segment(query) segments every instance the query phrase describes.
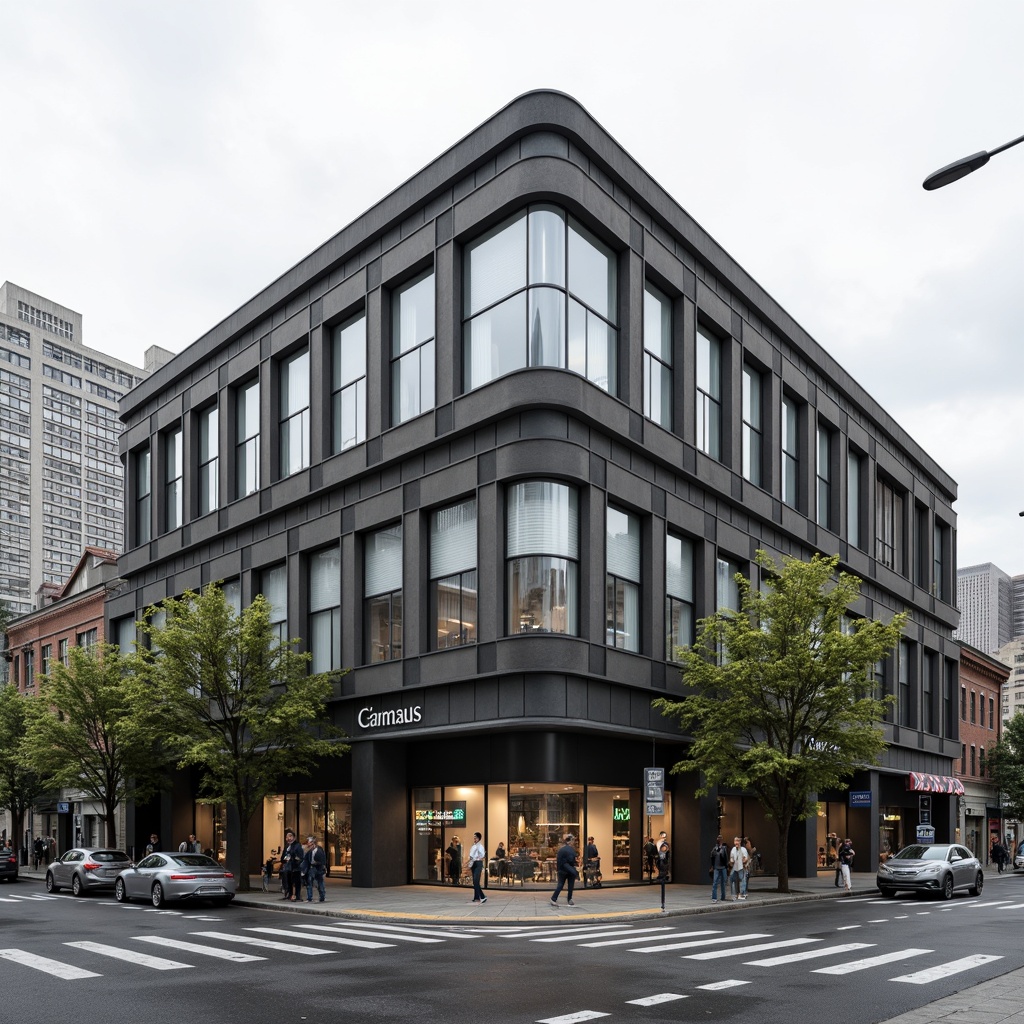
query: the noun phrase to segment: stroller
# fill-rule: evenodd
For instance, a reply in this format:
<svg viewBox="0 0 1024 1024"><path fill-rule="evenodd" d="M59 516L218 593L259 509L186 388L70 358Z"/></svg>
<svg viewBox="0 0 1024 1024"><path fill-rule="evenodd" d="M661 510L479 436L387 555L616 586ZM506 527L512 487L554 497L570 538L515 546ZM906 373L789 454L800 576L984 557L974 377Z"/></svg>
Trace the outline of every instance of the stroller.
<svg viewBox="0 0 1024 1024"><path fill-rule="evenodd" d="M602 887L602 875L600 865L600 857L586 860L584 867L584 878L586 886L596 889Z"/></svg>

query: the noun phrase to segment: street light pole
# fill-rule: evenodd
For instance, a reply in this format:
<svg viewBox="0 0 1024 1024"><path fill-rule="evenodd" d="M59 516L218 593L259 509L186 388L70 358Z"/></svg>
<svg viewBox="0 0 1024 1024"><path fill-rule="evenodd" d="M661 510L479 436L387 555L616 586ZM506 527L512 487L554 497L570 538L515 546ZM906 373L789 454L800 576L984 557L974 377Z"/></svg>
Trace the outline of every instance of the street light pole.
<svg viewBox="0 0 1024 1024"><path fill-rule="evenodd" d="M983 151L960 159L943 167L929 175L923 182L923 188L930 191L940 188L961 178L985 165L991 157L1023 142L1024 135L990 151Z"/></svg>

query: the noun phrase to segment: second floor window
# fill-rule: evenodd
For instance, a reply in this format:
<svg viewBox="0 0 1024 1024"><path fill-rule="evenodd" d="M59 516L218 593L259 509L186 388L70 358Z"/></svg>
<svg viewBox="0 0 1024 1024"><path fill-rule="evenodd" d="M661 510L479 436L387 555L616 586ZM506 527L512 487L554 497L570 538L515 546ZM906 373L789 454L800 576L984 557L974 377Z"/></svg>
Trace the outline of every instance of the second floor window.
<svg viewBox="0 0 1024 1024"><path fill-rule="evenodd" d="M289 640L288 627L288 600L287 565L283 564L266 570L261 574L261 591L270 606L269 614L271 628L279 644L284 644Z"/></svg>
<svg viewBox="0 0 1024 1024"><path fill-rule="evenodd" d="M398 425L433 408L435 400L435 288L433 271L394 291L392 301L392 395L392 425Z"/></svg>
<svg viewBox="0 0 1024 1024"><path fill-rule="evenodd" d="M219 419L217 406L212 406L198 413L198 475L199 479L198 512L201 517L218 508L219 441L218 430Z"/></svg>
<svg viewBox="0 0 1024 1024"><path fill-rule="evenodd" d="M49 672L52 659L52 644L44 644L41 649L40 670L41 675L46 676Z"/></svg>
<svg viewBox="0 0 1024 1024"><path fill-rule="evenodd" d="M180 428L164 435L164 524L166 532L176 529L182 525L182 479L183 475L182 456L182 432Z"/></svg>
<svg viewBox="0 0 1024 1024"><path fill-rule="evenodd" d="M370 664L402 658L403 624L403 603L402 528L400 524L367 535L364 549L364 585L368 659Z"/></svg>
<svg viewBox="0 0 1024 1024"><path fill-rule="evenodd" d="M694 546L690 540L670 534L666 538L666 612L667 640L666 659L676 661L678 648L691 646L694 642L695 628L694 587Z"/></svg>
<svg viewBox="0 0 1024 1024"><path fill-rule="evenodd" d="M863 457L857 452L851 448L848 452L847 461L847 539L850 545L860 549L864 549L864 539L862 509L862 471Z"/></svg>
<svg viewBox="0 0 1024 1024"><path fill-rule="evenodd" d="M76 646L87 649L94 647L98 641L98 629L95 627L76 634Z"/></svg>
<svg viewBox="0 0 1024 1024"><path fill-rule="evenodd" d="M696 442L699 449L715 459L721 459L721 448L722 414L721 410L722 392L721 342L703 330L698 328L696 343Z"/></svg>
<svg viewBox="0 0 1024 1024"><path fill-rule="evenodd" d="M340 550L336 546L313 553L309 559L309 647L312 658L310 665L311 672L318 673L341 669L341 597Z"/></svg>
<svg viewBox="0 0 1024 1024"><path fill-rule="evenodd" d="M33 688L35 684L35 652L30 649L23 651L24 689Z"/></svg>
<svg viewBox="0 0 1024 1024"><path fill-rule="evenodd" d="M58 656L61 664L67 667L69 659L68 652L69 641L65 638L58 640Z"/></svg>
<svg viewBox="0 0 1024 1024"><path fill-rule="evenodd" d="M558 633L578 636L579 550L578 496L576 488L549 481L530 481L509 486L508 494L506 548L507 552L508 612L508 630L510 634Z"/></svg>
<svg viewBox="0 0 1024 1024"><path fill-rule="evenodd" d="M673 389L672 328L671 304L667 297L648 283L645 287L643 332L644 348L644 415L667 429L672 429L672 393Z"/></svg>
<svg viewBox="0 0 1024 1024"><path fill-rule="evenodd" d="M832 516L832 461L834 434L826 426L819 424L817 431L816 488L817 524L828 530L833 529Z"/></svg>
<svg viewBox="0 0 1024 1024"><path fill-rule="evenodd" d="M742 472L745 479L757 486L762 486L763 434L762 407L762 374L745 364L742 376Z"/></svg>
<svg viewBox="0 0 1024 1024"><path fill-rule="evenodd" d="M606 645L634 652L639 651L641 546L640 541L640 521L637 516L609 507L606 513Z"/></svg>
<svg viewBox="0 0 1024 1024"><path fill-rule="evenodd" d="M781 406L781 495L784 503L794 508L799 508L799 483L800 457L798 433L799 418L797 402L784 394Z"/></svg>
<svg viewBox="0 0 1024 1024"><path fill-rule="evenodd" d="M475 642L477 638L477 506L474 498L437 510L431 514L430 569L431 600L436 626L436 648L441 649Z"/></svg>
<svg viewBox="0 0 1024 1024"><path fill-rule="evenodd" d="M366 316L361 312L357 317L335 328L332 337L332 452L337 453L366 440Z"/></svg>
<svg viewBox="0 0 1024 1024"><path fill-rule="evenodd" d="M297 353L280 364L280 436L280 477L286 477L308 467L310 460L310 405L309 354L308 349Z"/></svg>
<svg viewBox="0 0 1024 1024"><path fill-rule="evenodd" d="M260 404L259 381L255 380L239 387L236 393L235 456L236 498L244 497L257 491L259 487L260 461Z"/></svg>
<svg viewBox="0 0 1024 1024"><path fill-rule="evenodd" d="M898 651L898 720L900 725L909 727L914 725L914 710L912 700L912 672L911 653L913 649L907 641L900 641Z"/></svg>
<svg viewBox="0 0 1024 1024"><path fill-rule="evenodd" d="M143 544L151 540L152 532L152 506L151 451L148 445L134 453L135 529L136 543Z"/></svg>
<svg viewBox="0 0 1024 1024"><path fill-rule="evenodd" d="M879 477L876 484L875 519L876 547L876 557L881 564L901 574L905 572L904 531L904 496L885 480Z"/></svg>

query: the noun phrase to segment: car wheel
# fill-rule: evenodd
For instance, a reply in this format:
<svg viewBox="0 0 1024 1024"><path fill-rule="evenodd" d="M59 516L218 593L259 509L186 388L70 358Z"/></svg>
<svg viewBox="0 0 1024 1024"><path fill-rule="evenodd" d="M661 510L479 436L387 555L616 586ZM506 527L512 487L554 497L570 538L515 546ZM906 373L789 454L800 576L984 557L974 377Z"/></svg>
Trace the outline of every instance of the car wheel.
<svg viewBox="0 0 1024 1024"><path fill-rule="evenodd" d="M54 878L51 872L47 872L45 879L45 888L48 893L59 892L59 886L55 883Z"/></svg>
<svg viewBox="0 0 1024 1024"><path fill-rule="evenodd" d="M984 879L983 874L980 870L977 874L974 886L970 887L968 890L970 896L975 897L981 895L984 887Z"/></svg>
<svg viewBox="0 0 1024 1024"><path fill-rule="evenodd" d="M940 893L941 898L948 901L952 899L954 894L954 882L952 874L950 873L945 876L942 882Z"/></svg>
<svg viewBox="0 0 1024 1024"><path fill-rule="evenodd" d="M71 888L72 894L76 897L81 897L84 892L82 881L79 874L73 875Z"/></svg>
<svg viewBox="0 0 1024 1024"><path fill-rule="evenodd" d="M896 890L892 888L888 887L880 887L880 892L883 897L889 899L896 897Z"/></svg>
<svg viewBox="0 0 1024 1024"><path fill-rule="evenodd" d="M127 903L131 901L126 891L124 879L118 878L115 883L115 898L118 903Z"/></svg>
<svg viewBox="0 0 1024 1024"><path fill-rule="evenodd" d="M163 906L165 902L164 891L160 882L155 882L151 892L151 900L152 904L155 908L159 908Z"/></svg>

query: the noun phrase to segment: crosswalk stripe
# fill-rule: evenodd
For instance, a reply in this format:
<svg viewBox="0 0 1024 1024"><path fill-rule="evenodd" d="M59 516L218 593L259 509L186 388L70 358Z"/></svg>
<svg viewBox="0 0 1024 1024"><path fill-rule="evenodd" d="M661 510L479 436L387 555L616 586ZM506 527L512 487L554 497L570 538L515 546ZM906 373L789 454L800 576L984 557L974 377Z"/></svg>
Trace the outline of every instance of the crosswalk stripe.
<svg viewBox="0 0 1024 1024"><path fill-rule="evenodd" d="M283 943L267 939L260 939L255 936L241 935L212 931L201 931L189 933L200 937L217 939L223 941L248 945L307 955L327 955L335 953L335 950Z"/></svg>
<svg viewBox="0 0 1024 1024"><path fill-rule="evenodd" d="M609 1014L602 1012L585 1010L574 1013L539 1020L535 1024L576 1024L576 1022L588 1021L602 1017L609 1016Z"/></svg>
<svg viewBox="0 0 1024 1024"><path fill-rule="evenodd" d="M132 940L145 942L187 952L191 952L216 958L236 962L249 962L266 960L265 957L239 952L234 950L212 947L186 941L173 939L161 936L135 936Z"/></svg>
<svg viewBox="0 0 1024 1024"><path fill-rule="evenodd" d="M749 933L739 936L726 936L718 938L702 939L677 943L672 943L661 945L638 947L630 950L630 952L643 953L668 951L735 941L746 941L752 939L766 938L770 937L770 933Z"/></svg>
<svg viewBox="0 0 1024 1024"><path fill-rule="evenodd" d="M924 984L984 965L1003 958L1002 956L994 955L977 954L942 964L911 974L905 975L890 979L890 981L914 984Z"/></svg>
<svg viewBox="0 0 1024 1024"><path fill-rule="evenodd" d="M999 900L995 901L991 901L971 904L972 908L980 908L1005 905L1014 902L1011 900Z"/></svg>
<svg viewBox="0 0 1024 1024"><path fill-rule="evenodd" d="M750 984L751 982L744 980L727 980L696 986L698 989L710 991L719 991Z"/></svg>
<svg viewBox="0 0 1024 1024"><path fill-rule="evenodd" d="M706 951L701 953L686 955L682 958L704 960L746 955L750 953L758 952L765 950L819 942L822 940L809 938L795 938L797 939L783 940L737 948Z"/></svg>
<svg viewBox="0 0 1024 1024"><path fill-rule="evenodd" d="M777 966L827 956L873 947L875 943L858 943L854 942L819 948L752 961L746 961L745 965L758 966Z"/></svg>
<svg viewBox="0 0 1024 1024"><path fill-rule="evenodd" d="M1000 907L1001 910L1005 910L1020 909L1024 908L1024 903L1017 903Z"/></svg>
<svg viewBox="0 0 1024 1024"><path fill-rule="evenodd" d="M360 929L365 928L381 931L436 936L441 932L445 938L470 939L474 936L464 932L441 930L437 928L426 928L365 921L349 921L345 927Z"/></svg>
<svg viewBox="0 0 1024 1024"><path fill-rule="evenodd" d="M429 944L446 942L444 938L415 935L358 928L358 929L341 926L310 924L298 924L298 928L316 931L321 931L341 935L345 934L355 936L382 938L414 943Z"/></svg>
<svg viewBox="0 0 1024 1024"><path fill-rule="evenodd" d="M379 949L392 947L395 943L384 943L363 939L351 938L339 935L325 935L317 934L308 936L299 934L292 930L288 929L268 927L252 927L245 930L262 934L283 936L296 940L303 941L307 939L366 949Z"/></svg>
<svg viewBox="0 0 1024 1024"><path fill-rule="evenodd" d="M626 938L622 938L603 941L584 943L580 944L582 948L597 948L609 946L628 944L637 940L637 935ZM680 938L686 936L710 935L721 934L721 930L707 930L703 931L680 932L657 936L660 939Z"/></svg>
<svg viewBox="0 0 1024 1024"><path fill-rule="evenodd" d="M811 973L819 973L831 975L843 975L871 968L877 966L933 952L931 949L917 948L907 948L907 949L891 952L827 967L816 969Z"/></svg>
<svg viewBox="0 0 1024 1024"><path fill-rule="evenodd" d="M5 959L38 970L62 980L76 980L92 977L103 977L98 973L86 970L46 957L17 949L0 949L0 958Z"/></svg>
<svg viewBox="0 0 1024 1024"><path fill-rule="evenodd" d="M593 938L598 939L633 934L632 929L624 929L620 928L615 930L590 931L576 934L569 933L558 935L528 940L533 942L542 943L575 942L582 938L587 939Z"/></svg>
<svg viewBox="0 0 1024 1024"><path fill-rule="evenodd" d="M663 993L659 994L625 1001L627 1005L649 1006L687 998L687 995L671 993Z"/></svg>
<svg viewBox="0 0 1024 1024"><path fill-rule="evenodd" d="M182 969L190 969L192 965L146 954L123 948L90 941L65 942L64 945L85 950L152 969L162 971Z"/></svg>
<svg viewBox="0 0 1024 1024"><path fill-rule="evenodd" d="M573 924L548 928L544 927L531 927L519 928L515 932L502 935L503 938L519 938L528 937L532 938L542 936L567 934L575 932L581 934L592 930L596 926L590 925Z"/></svg>

